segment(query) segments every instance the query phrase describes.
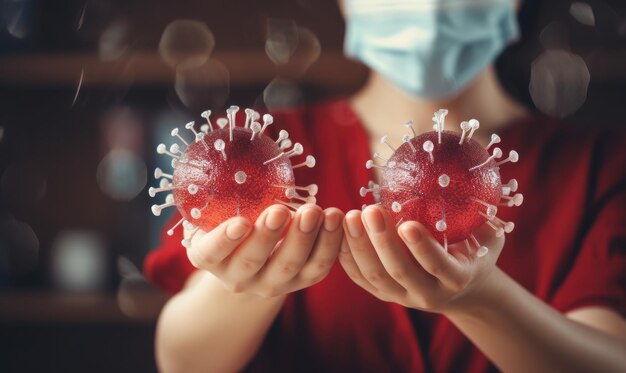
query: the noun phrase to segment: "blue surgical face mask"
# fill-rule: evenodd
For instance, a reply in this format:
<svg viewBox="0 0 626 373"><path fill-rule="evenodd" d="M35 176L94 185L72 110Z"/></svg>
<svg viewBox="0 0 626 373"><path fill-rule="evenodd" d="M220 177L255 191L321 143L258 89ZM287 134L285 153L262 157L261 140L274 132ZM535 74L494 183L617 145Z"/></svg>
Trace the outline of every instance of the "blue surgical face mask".
<svg viewBox="0 0 626 373"><path fill-rule="evenodd" d="M516 39L519 33L515 13L515 0L346 0L347 26L344 48L347 56L356 58L413 96L429 99L451 98L465 87L483 70L494 61L507 44Z"/></svg>

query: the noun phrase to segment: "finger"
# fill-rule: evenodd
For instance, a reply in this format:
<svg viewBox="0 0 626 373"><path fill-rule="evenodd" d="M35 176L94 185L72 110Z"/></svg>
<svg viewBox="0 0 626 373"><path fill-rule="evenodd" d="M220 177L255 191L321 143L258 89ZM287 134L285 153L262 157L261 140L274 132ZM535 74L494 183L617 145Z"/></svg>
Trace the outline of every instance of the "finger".
<svg viewBox="0 0 626 373"><path fill-rule="evenodd" d="M414 291L419 291L425 286L436 281L418 265L399 237L396 231L395 224L387 212L378 206L373 205L368 207L362 212L362 217L366 230L368 236L382 264L387 272L392 278L406 289Z"/></svg>
<svg viewBox="0 0 626 373"><path fill-rule="evenodd" d="M344 215L342 211L336 208L329 208L324 211L324 216L322 228L320 230L312 250L304 266L294 281L302 281L311 284L317 283L326 276L336 261L340 248L343 235L343 230L341 226Z"/></svg>
<svg viewBox="0 0 626 373"><path fill-rule="evenodd" d="M466 279L466 272L463 266L442 247L423 226L414 221L409 221L401 224L398 230L400 236L418 262L426 271L440 280L444 285L456 288L462 284Z"/></svg>
<svg viewBox="0 0 626 373"><path fill-rule="evenodd" d="M201 229L199 229L192 236L192 232L191 230L183 229L183 236L185 240L189 240L191 243L191 245L193 245L203 237L207 232Z"/></svg>
<svg viewBox="0 0 626 373"><path fill-rule="evenodd" d="M347 241L344 236L344 238L342 241L339 256L339 261L341 265L345 272L352 281L362 288L375 296L379 296L379 291L370 283L365 279L353 257Z"/></svg>
<svg viewBox="0 0 626 373"><path fill-rule="evenodd" d="M391 277L382 264L366 232L361 219L361 212L357 210L351 210L346 216L344 222L347 240L353 257L365 279L377 289L391 297L398 298L402 297L406 294L406 290Z"/></svg>
<svg viewBox="0 0 626 373"><path fill-rule="evenodd" d="M248 280L256 274L266 262L269 256L274 249L291 217L290 212L285 206L279 205L273 205L265 210L257 220L254 225L254 230L232 255L227 258L223 265L223 277L233 282L239 282Z"/></svg>
<svg viewBox="0 0 626 373"><path fill-rule="evenodd" d="M187 254L190 261L196 268L208 270L219 264L244 240L251 230L251 223L246 219L242 217L234 217L224 222L209 232L193 239L191 247L187 249Z"/></svg>
<svg viewBox="0 0 626 373"><path fill-rule="evenodd" d="M273 287L281 285L295 277L305 264L315 241L322 222L323 214L319 206L312 204L305 204L298 209L290 226L287 235L277 249L257 276L258 281Z"/></svg>

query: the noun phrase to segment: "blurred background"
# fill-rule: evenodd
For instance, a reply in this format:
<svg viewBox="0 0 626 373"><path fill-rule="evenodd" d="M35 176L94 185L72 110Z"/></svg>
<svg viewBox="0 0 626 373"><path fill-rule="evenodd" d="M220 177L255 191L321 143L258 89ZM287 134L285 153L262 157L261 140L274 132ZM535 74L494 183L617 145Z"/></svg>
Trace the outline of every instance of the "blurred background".
<svg viewBox="0 0 626 373"><path fill-rule="evenodd" d="M158 244L159 232L168 216L157 218L151 215L147 187L155 183L151 172L161 161L153 149L174 127L199 118L199 113L207 108L219 113L230 104L273 110L351 94L365 81L365 68L342 57L343 22L335 0L192 0L181 2L158 0L64 0L0 0L0 372L62 371L119 372L154 372L153 342L155 322L166 296L153 288L142 276L142 262L147 253ZM620 0L540 1L527 0L521 13L523 40L509 48L497 63L505 89L533 110L592 127L624 125L622 109L626 99L626 3Z"/></svg>

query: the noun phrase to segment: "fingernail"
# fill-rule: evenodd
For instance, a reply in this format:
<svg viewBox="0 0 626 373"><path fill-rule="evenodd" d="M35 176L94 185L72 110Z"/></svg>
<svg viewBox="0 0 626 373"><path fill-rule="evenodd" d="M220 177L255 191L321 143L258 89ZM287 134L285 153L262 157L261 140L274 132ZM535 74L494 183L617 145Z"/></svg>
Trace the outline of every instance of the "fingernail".
<svg viewBox="0 0 626 373"><path fill-rule="evenodd" d="M348 230L349 235L354 238L358 238L362 235L363 231L363 227L359 218L360 212L349 212L346 218L346 223Z"/></svg>
<svg viewBox="0 0 626 373"><path fill-rule="evenodd" d="M341 222L342 218L341 214L336 213L332 213L328 214L327 212L324 217L324 229L327 231L332 232L338 229L339 226Z"/></svg>
<svg viewBox="0 0 626 373"><path fill-rule="evenodd" d="M226 235L229 239L234 240L238 240L242 238L249 230L250 226L247 222L236 221L229 224L226 229Z"/></svg>
<svg viewBox="0 0 626 373"><path fill-rule="evenodd" d="M407 242L408 243L413 244L417 243L422 239L421 234L419 230L415 225L411 224L406 224L401 227L401 234Z"/></svg>
<svg viewBox="0 0 626 373"><path fill-rule="evenodd" d="M318 209L312 208L307 208L301 213L300 217L299 228L301 232L305 233L309 233L313 231L317 227L320 217L320 213Z"/></svg>
<svg viewBox="0 0 626 373"><path fill-rule="evenodd" d="M381 233L385 231L385 221L383 216L379 209L375 207L369 207L364 211L363 215L365 223L368 229L369 230L376 233Z"/></svg>
<svg viewBox="0 0 626 373"><path fill-rule="evenodd" d="M269 211L265 220L265 226L270 230L276 230L282 227L286 222L289 217L289 213L285 209L277 208L273 208L269 210Z"/></svg>

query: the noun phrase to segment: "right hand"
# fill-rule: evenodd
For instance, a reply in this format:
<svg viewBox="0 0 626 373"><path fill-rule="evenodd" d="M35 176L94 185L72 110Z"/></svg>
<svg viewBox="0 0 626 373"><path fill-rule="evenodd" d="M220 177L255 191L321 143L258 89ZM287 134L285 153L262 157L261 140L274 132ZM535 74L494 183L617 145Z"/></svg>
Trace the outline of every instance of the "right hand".
<svg viewBox="0 0 626 373"><path fill-rule="evenodd" d="M189 260L196 268L210 272L228 289L235 293L246 293L268 298L299 290L315 284L322 280L329 272L336 260L343 236L342 222L344 213L334 207L323 211L319 206L312 204L305 204L298 209L293 217L288 208L282 205L273 205L264 210L254 224L242 217L232 217L207 233L199 230L193 238L187 253ZM282 240L284 229L288 229Z"/></svg>

